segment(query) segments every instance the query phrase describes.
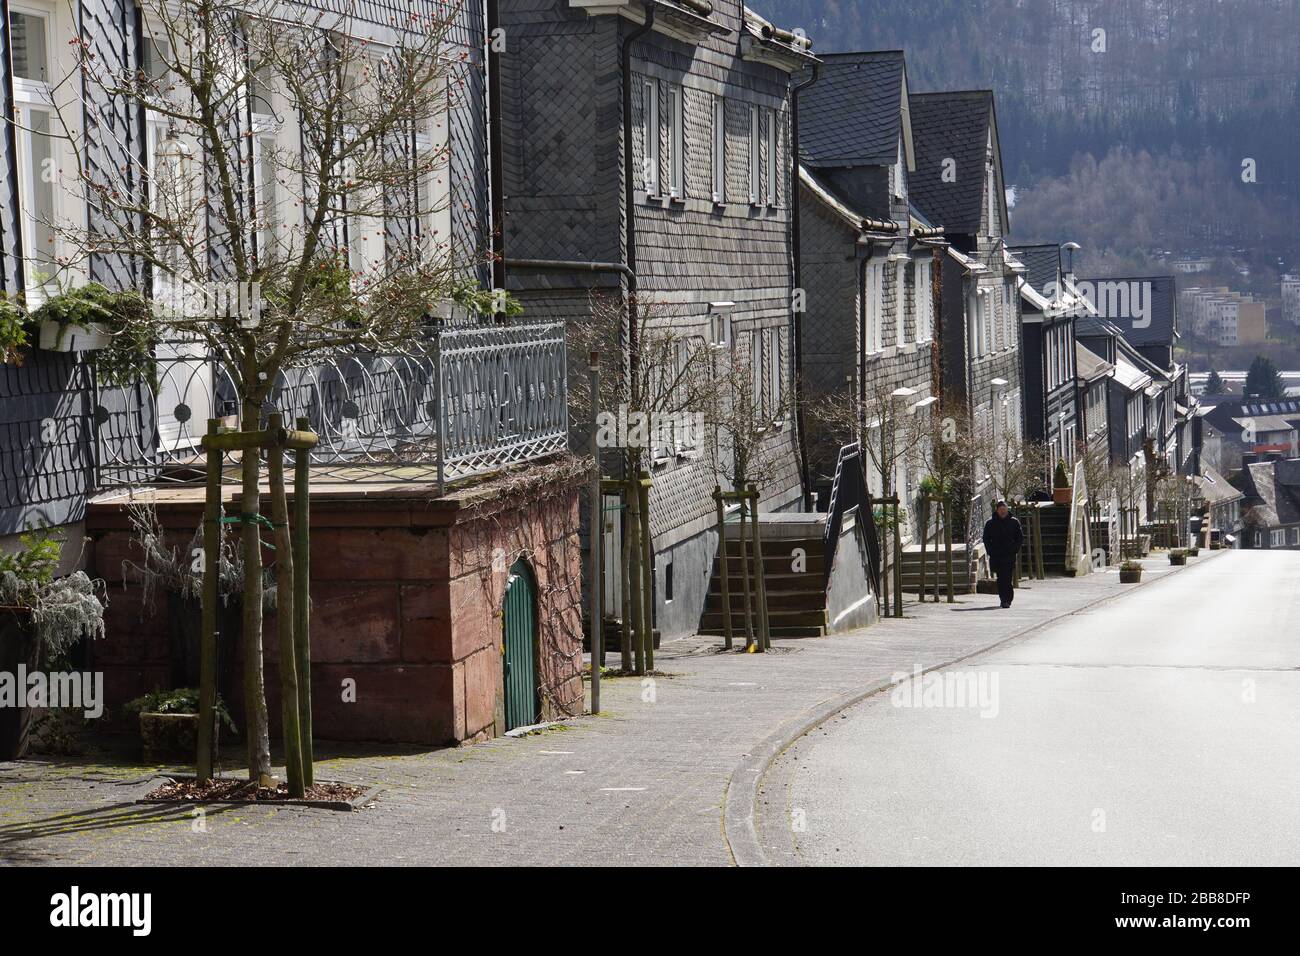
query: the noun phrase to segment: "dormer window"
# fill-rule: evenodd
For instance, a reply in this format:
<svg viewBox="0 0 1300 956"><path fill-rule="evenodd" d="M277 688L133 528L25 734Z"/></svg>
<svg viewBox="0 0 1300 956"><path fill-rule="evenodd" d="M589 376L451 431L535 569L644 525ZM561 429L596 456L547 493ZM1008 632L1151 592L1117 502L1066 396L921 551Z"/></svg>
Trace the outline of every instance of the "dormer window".
<svg viewBox="0 0 1300 956"><path fill-rule="evenodd" d="M895 200L901 201L905 198L904 179L904 167L903 144L900 137L896 161L892 169L891 176L892 181L891 188L891 194Z"/></svg>

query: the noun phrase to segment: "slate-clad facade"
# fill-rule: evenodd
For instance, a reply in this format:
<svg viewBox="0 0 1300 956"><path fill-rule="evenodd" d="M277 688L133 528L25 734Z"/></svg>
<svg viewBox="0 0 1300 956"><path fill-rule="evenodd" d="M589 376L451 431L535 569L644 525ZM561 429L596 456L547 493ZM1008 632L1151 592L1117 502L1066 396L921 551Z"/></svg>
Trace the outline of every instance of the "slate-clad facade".
<svg viewBox="0 0 1300 956"><path fill-rule="evenodd" d="M884 396L910 389L904 401L919 414L927 414L935 399L936 264L941 262L943 243L913 235L908 191L914 163L906 71L902 51L824 55L817 81L800 94L801 229L799 254L808 307L802 326L803 358L808 398L846 392L862 403L864 416L870 417ZM911 518L921 476L918 457L900 462L896 474L884 476L868 465L868 483L874 494L900 492ZM813 461L814 480L828 486L836 464L833 457ZM868 441L872 440L871 421L863 421Z"/></svg>
<svg viewBox="0 0 1300 956"><path fill-rule="evenodd" d="M910 178L910 200L930 223L941 228L950 251L943 261L941 386L944 400L967 408L975 432L990 439L1004 434L1023 436L1023 407L1019 297L1016 280L1019 266L1005 249L1009 223L993 94L989 90L912 94L910 111L917 168Z"/></svg>
<svg viewBox="0 0 1300 956"><path fill-rule="evenodd" d="M23 365L0 364L0 537L41 524L64 525L80 521L96 485L98 401L87 354L46 352L30 348ZM486 256L490 226L489 175L484 47L486 27L483 5L461 5L447 34L449 71L448 168L445 176L456 248L479 259L479 279L490 280ZM72 66L69 41L79 26L97 63L110 70L136 69L143 48L142 11L130 0L75 0L73 7L44 0L17 0L3 5L6 22L0 44L0 114L13 117L15 81L9 14L19 12L46 18L46 55L53 77L62 77ZM71 117L80 125L81 148L91 175L144 190L139 174L147 160L144 108L121 98L109 98L95 83L84 83L85 107ZM6 122L0 136L0 290L11 299L24 294L24 257L33 258L38 250L24 249L16 124ZM408 20L415 13L445 17L450 7L428 2L322 0L304 5L305 17L325 27L347 27L353 34L383 42L392 24ZM93 253L85 263L84 278L115 288L141 288L145 278L140 262ZM67 193L62 212L69 221L103 229L103 214Z"/></svg>
<svg viewBox="0 0 1300 956"><path fill-rule="evenodd" d="M1061 266L1060 247L1056 245L1012 246L1011 254L1026 267L1020 282L1024 408L1024 438L1047 446L1050 455L1049 466L1062 460L1069 469L1075 461L1078 440L1087 428L1079 422L1076 355L1074 331L1078 307L1066 288Z"/></svg>
<svg viewBox="0 0 1300 956"><path fill-rule="evenodd" d="M591 0L502 0L501 17L511 51L502 64L502 129L508 285L531 315L589 322L593 291L618 300L629 292L628 264L633 265L639 300L655 302L660 321L671 322L683 333L708 337L717 315L730 314L730 345L762 363L764 381L776 376L787 396L793 392L792 325L790 99L793 74L812 60L801 41L764 36L764 21L739 3L595 2ZM712 492L716 479L704 456L677 448L657 457L651 471L651 520L656 586L655 626L667 637L697 629L717 546ZM783 466L779 477L761 489L764 510L797 508L802 504L798 444L792 415L770 428L767 451ZM629 44L631 142L623 142L622 51ZM630 231L624 189L627 170L634 175ZM721 142L724 159L715 178L714 149ZM551 267L529 265L530 260L550 260ZM647 9L653 12L652 27L646 32Z"/></svg>

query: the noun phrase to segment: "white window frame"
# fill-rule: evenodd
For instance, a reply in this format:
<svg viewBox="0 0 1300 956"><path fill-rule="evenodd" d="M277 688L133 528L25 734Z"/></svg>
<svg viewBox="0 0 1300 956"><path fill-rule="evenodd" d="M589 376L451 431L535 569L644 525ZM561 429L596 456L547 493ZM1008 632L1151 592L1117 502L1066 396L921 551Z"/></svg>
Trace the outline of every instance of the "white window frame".
<svg viewBox="0 0 1300 956"><path fill-rule="evenodd" d="M43 81L12 76L18 204L23 253L22 276L27 308L34 309L43 302L47 293L47 285L57 278L53 274L38 282L39 265L45 264L57 272L58 234L52 230L47 257L37 258L37 215L32 208L38 192L37 185L47 186L51 221L58 222L61 209L60 192L53 181L45 183L37 169L33 169L34 135L31 131L30 112L39 111L48 115L48 161L58 168L60 161L52 78L57 73L55 36L57 29L57 11L13 2L9 8L10 15L20 14L42 20L44 29L46 77ZM10 22L3 25L12 43Z"/></svg>
<svg viewBox="0 0 1300 956"><path fill-rule="evenodd" d="M907 261L901 258L895 262L894 275L895 299L895 330L894 345L898 348L902 348L906 343L905 326L907 310L906 268Z"/></svg>
<svg viewBox="0 0 1300 956"><path fill-rule="evenodd" d="M768 119L766 140L767 144L767 193L766 200L768 205L776 207L778 199L778 166L777 159L778 151L777 147L778 139L778 113L776 109L769 109L767 113Z"/></svg>
<svg viewBox="0 0 1300 956"><path fill-rule="evenodd" d="M713 97L712 168L712 198L715 203L724 203L726 199L726 98L720 94Z"/></svg>
<svg viewBox="0 0 1300 956"><path fill-rule="evenodd" d="M869 264L866 270L863 294L866 313L866 339L862 346L867 354L874 354L883 350L883 315L884 307L883 284L883 266L879 264Z"/></svg>
<svg viewBox="0 0 1300 956"><path fill-rule="evenodd" d="M770 395L770 415L775 425L783 425L784 417L783 400L784 396L781 355L781 338L783 329L775 327L768 330L768 387Z"/></svg>
<svg viewBox="0 0 1300 956"><path fill-rule="evenodd" d="M761 187L760 124L759 106L749 103L750 124L749 135L749 200L751 205L761 205L760 191Z"/></svg>
<svg viewBox="0 0 1300 956"><path fill-rule="evenodd" d="M928 342L932 337L933 314L932 260L927 257L916 260L914 272L914 299L916 322L916 340L918 344Z"/></svg>
<svg viewBox="0 0 1300 956"><path fill-rule="evenodd" d="M669 193L674 198L685 198L684 133L684 90L680 84L668 84L668 149Z"/></svg>
<svg viewBox="0 0 1300 956"><path fill-rule="evenodd" d="M644 188L649 195L656 196L660 194L660 146L661 140L658 81L646 76L643 80L642 116L643 146L643 166L642 175Z"/></svg>

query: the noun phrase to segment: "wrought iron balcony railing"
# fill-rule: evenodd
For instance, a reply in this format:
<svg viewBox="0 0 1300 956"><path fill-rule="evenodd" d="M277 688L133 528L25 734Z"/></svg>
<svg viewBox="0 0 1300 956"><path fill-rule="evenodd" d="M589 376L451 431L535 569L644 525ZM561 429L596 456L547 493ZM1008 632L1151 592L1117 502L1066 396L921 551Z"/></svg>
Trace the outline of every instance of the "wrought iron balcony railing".
<svg viewBox="0 0 1300 956"><path fill-rule="evenodd" d="M440 492L451 482L553 454L567 448L567 385L563 323L448 326L402 355L345 354L280 372L263 413L281 412L288 422L305 416L321 440L312 458L315 480L343 482L435 482ZM228 371L196 342L159 345L151 362L126 374L96 369L93 398L97 480L100 487L201 481L203 457L199 445L210 417L234 426L238 411L235 385Z"/></svg>

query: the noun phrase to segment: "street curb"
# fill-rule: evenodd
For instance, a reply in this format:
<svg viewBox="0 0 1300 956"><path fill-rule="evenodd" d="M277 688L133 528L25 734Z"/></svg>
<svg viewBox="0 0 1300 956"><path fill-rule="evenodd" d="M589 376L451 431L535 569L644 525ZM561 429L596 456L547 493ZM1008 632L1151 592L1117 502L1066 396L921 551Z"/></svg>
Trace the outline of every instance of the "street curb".
<svg viewBox="0 0 1300 956"><path fill-rule="evenodd" d="M881 680L863 689L853 690L811 707L799 716L787 722L766 738L737 764L728 781L723 806L723 835L734 865L744 867L771 865L763 851L755 828L756 805L761 781L775 759L797 740L840 712L894 685L888 680ZM1198 559L1195 564L1172 566L1170 572L1125 587L1124 591L1103 596L1089 603L1046 619L956 658L924 668L913 674L926 674L968 660L1060 621L1164 580L1189 568L1203 566L1207 561ZM1205 557L1213 559L1217 552L1212 552ZM1222 549L1216 555L1230 552Z"/></svg>

